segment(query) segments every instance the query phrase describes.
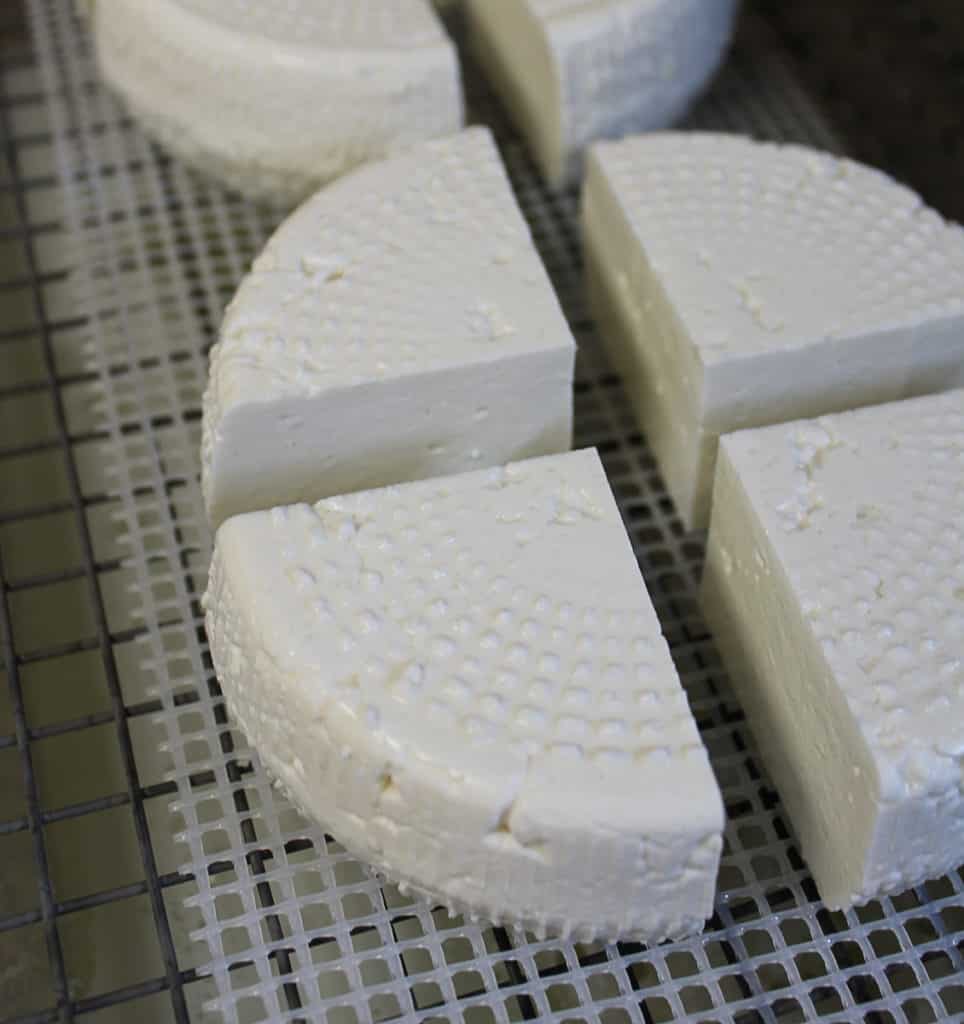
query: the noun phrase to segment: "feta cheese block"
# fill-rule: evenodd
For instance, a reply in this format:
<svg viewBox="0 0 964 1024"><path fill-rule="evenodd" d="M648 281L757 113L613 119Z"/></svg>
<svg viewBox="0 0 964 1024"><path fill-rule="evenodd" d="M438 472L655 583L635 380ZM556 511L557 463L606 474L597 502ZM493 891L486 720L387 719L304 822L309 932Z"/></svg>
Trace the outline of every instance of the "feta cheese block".
<svg viewBox="0 0 964 1024"><path fill-rule="evenodd" d="M229 307L212 358L203 411L202 478L208 514L215 525L231 514L562 451L571 447L574 342L487 129L476 128L357 171L326 188L296 212L271 239Z"/></svg>
<svg viewBox="0 0 964 1024"><path fill-rule="evenodd" d="M584 450L454 476L234 517L219 529L205 604L212 658L232 713L269 771L298 808L330 830L347 848L416 892L470 915L581 939L626 937L651 941L698 931L712 910L724 815L719 790L597 454Z"/></svg>
<svg viewBox="0 0 964 1024"><path fill-rule="evenodd" d="M728 432L915 396L964 384L964 231L925 207L919 197L876 170L801 147L762 144L737 136L667 133L596 145L590 157L582 211L590 297L603 339L619 372L684 523L696 527L706 526L718 436Z"/></svg>
<svg viewBox="0 0 964 1024"><path fill-rule="evenodd" d="M467 0L471 44L529 145L548 183L562 187L580 176L585 145L596 139L668 127L680 119L715 72L727 49L739 6L738 0Z"/></svg>
<svg viewBox="0 0 964 1024"><path fill-rule="evenodd" d="M721 439L704 584L705 610L769 769L787 806L820 893L830 908L842 908L940 876L964 860L964 393L959 391L734 434Z"/></svg>
<svg viewBox="0 0 964 1024"><path fill-rule="evenodd" d="M417 141L457 131L463 125L463 105L458 58L429 0L100 0L91 7L98 63L103 77L153 137L184 161L244 193L292 204L355 165L410 146Z"/></svg>

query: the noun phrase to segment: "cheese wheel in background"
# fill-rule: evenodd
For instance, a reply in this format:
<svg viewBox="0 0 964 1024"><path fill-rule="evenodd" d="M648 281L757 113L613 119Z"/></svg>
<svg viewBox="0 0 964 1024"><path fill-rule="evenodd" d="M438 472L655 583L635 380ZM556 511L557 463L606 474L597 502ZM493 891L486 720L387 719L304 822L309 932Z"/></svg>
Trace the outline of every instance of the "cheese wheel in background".
<svg viewBox="0 0 964 1024"><path fill-rule="evenodd" d="M208 515L214 525L237 513L564 451L571 445L575 344L487 128L475 128L356 171L319 192L281 226L242 283L227 312L211 360L210 378L203 402L202 481Z"/></svg>
<svg viewBox="0 0 964 1024"><path fill-rule="evenodd" d="M103 76L152 136L183 161L248 195L292 204L352 167L429 138L457 131L464 121L458 57L428 0L100 0L92 8L97 58Z"/></svg>
<svg viewBox="0 0 964 1024"><path fill-rule="evenodd" d="M528 144L548 183L562 187L580 177L584 146L597 139L669 127L681 118L720 65L730 40L739 6L738 0L466 0L471 45Z"/></svg>
<svg viewBox="0 0 964 1024"><path fill-rule="evenodd" d="M596 144L590 152L582 215L590 297L602 337L619 372L684 523L695 528L706 526L718 437L727 432L898 399L964 385L964 231L925 206L920 197L877 170L802 147L758 143L736 135L658 133Z"/></svg>
<svg viewBox="0 0 964 1024"><path fill-rule="evenodd" d="M823 900L835 909L912 887L956 868L964 859L964 464L964 390L943 394L730 435L721 440L703 591L706 613L769 769L785 803Z"/></svg>
<svg viewBox="0 0 964 1024"><path fill-rule="evenodd" d="M219 529L205 604L212 658L233 717L290 799L352 852L416 891L457 911L584 940L624 938L650 942L699 931L712 910L724 819L721 795L597 453L581 451L455 476L235 517Z"/></svg>

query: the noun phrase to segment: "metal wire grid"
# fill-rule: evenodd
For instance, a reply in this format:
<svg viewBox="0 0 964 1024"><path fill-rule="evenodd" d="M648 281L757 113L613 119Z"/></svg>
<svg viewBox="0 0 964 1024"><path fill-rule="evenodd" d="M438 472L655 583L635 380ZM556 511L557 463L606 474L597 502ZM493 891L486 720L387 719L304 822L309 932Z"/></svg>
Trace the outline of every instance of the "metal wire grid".
<svg viewBox="0 0 964 1024"><path fill-rule="evenodd" d="M599 354L582 298L575 198L549 196L476 76L470 73L471 106L496 128L517 192L581 346L576 391L578 444L598 444L725 795L729 819L716 914L703 937L654 949L540 942L513 931L469 926L381 884L329 837L307 824L275 793L226 714L206 652L199 605L209 547L197 486L198 416L209 344L223 305L280 214L241 202L197 180L151 147L97 84L83 30L59 0L29 0L41 85L28 102L47 111L58 173L37 180L28 169L38 133L23 129L16 111L23 98L7 94L0 105L8 177L0 185L15 201L17 234L31 254L27 277L42 361L33 387L51 395L53 431L44 442L0 450L0 472L24 458L51 457L60 467L49 501L0 508L0 526L61 513L74 517L81 544L75 567L16 580L1 563L0 631L13 707L13 735L0 735L0 752L16 753L25 786L24 814L0 823L0 839L29 832L38 882L39 905L11 916L0 908L0 939L41 928L53 983L51 1005L0 1012L0 1021L68 1020L113 1006L137 1015L147 995L163 992L162 1020L204 1019L261 1020L489 1020L545 1019L780 1021L824 1016L857 1021L944 1019L964 1009L960 977L964 939L964 883L960 873L845 915L822 909L699 616L694 589L703 553L700 538L684 535L618 385ZM693 123L840 148L833 134L784 67L765 28L750 19L730 67ZM130 807L142 869L139 881L61 900L46 863L49 826L119 806ZM122 987L82 996L63 935L84 912L146 898L156 969ZM107 726L122 761L123 791L53 810L45 807L32 764L42 738ZM88 651L102 662L109 700L103 710L48 727L29 722L23 677L33 663ZM31 649L18 626L18 599L76 583L91 614L87 636ZM30 195L41 187L61 192L67 233L61 237L78 313L62 321L51 317L38 235L53 228L31 222ZM156 722L168 762L156 783L143 779L131 733L141 719ZM82 431L73 422L69 385L81 385L99 399ZM84 367L65 375L58 357L60 335L84 350ZM121 615L105 599L105 577L118 573L130 589ZM92 516L111 520L110 542L99 544ZM87 480L91 462L109 470L107 480ZM149 813L159 801L171 810L173 824ZM0 400L20 398L23 386L4 387ZM162 840L176 831L175 858Z"/></svg>

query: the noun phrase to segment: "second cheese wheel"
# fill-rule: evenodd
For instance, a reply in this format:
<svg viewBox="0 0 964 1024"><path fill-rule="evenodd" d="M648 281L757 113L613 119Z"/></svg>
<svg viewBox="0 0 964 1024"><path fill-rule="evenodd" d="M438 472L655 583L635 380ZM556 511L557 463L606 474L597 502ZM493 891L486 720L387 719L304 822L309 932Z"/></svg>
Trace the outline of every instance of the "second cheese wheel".
<svg viewBox="0 0 964 1024"><path fill-rule="evenodd" d="M739 0L469 0L472 42L495 85L526 138L547 181L557 187L575 179L581 171L583 149L592 140L669 127L681 117L718 67L731 37Z"/></svg>
<svg viewBox="0 0 964 1024"><path fill-rule="evenodd" d="M464 121L458 58L428 0L107 0L93 5L97 57L101 73L147 130L176 156L246 194L293 203L351 167L428 138L457 131Z"/></svg>
<svg viewBox="0 0 964 1024"><path fill-rule="evenodd" d="M600 461L595 451L582 451L232 518L218 532L205 604L212 659L232 714L265 765L299 809L324 825L347 849L413 889L460 912L587 941L621 938L653 942L698 932L711 912L725 816L720 792Z"/></svg>

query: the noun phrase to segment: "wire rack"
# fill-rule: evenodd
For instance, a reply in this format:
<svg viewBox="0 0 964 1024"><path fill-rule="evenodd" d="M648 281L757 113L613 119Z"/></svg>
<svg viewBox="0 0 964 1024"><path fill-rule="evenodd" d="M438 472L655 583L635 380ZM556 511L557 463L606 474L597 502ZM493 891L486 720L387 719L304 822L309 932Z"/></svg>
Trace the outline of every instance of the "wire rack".
<svg viewBox="0 0 964 1024"><path fill-rule="evenodd" d="M225 303L283 211L253 206L200 180L152 146L97 81L85 27L64 0L26 0L33 46L4 45L0 121L3 144L0 241L20 262L0 264L0 298L16 296L18 317L0 324L0 644L3 655L0 706L0 1021L384 1021L676 1021L931 1021L964 1014L964 871L844 914L823 908L699 613L696 596L704 539L683 532L619 385L599 351L582 295L576 196L549 194L469 61L465 64L470 110L495 129L516 191L580 345L576 389L577 445L598 445L724 794L728 820L715 914L702 937L656 947L545 942L511 929L477 926L405 897L295 812L274 790L226 711L208 656L200 606L210 545L198 488L199 417L207 354ZM788 65L764 15L748 12L731 61L691 124L847 150Z"/></svg>

